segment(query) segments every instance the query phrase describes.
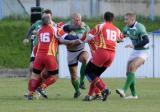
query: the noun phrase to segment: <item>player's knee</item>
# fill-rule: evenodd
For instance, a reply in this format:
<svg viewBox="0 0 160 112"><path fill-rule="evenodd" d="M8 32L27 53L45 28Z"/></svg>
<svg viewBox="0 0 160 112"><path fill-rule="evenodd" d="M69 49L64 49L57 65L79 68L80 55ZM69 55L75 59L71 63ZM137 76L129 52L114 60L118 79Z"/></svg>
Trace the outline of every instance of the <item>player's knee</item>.
<svg viewBox="0 0 160 112"><path fill-rule="evenodd" d="M89 57L87 52L82 52L84 53L80 55L79 60L81 62L86 64L88 60Z"/></svg>
<svg viewBox="0 0 160 112"><path fill-rule="evenodd" d="M130 72L134 72L136 70L136 66L134 62L130 64L128 68L129 73Z"/></svg>
<svg viewBox="0 0 160 112"><path fill-rule="evenodd" d="M83 59L80 61L84 64L87 64L87 59Z"/></svg>
<svg viewBox="0 0 160 112"><path fill-rule="evenodd" d="M36 74L40 74L41 72L42 71L34 68L33 69L33 73Z"/></svg>
<svg viewBox="0 0 160 112"><path fill-rule="evenodd" d="M71 76L71 80L77 80L77 76L76 72L73 73L72 71Z"/></svg>

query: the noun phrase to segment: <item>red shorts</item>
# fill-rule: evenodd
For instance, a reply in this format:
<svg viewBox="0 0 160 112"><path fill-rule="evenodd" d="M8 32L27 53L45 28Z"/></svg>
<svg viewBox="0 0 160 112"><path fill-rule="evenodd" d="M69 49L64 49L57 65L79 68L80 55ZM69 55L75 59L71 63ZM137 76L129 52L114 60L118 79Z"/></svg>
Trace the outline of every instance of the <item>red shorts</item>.
<svg viewBox="0 0 160 112"><path fill-rule="evenodd" d="M97 49L95 52L91 61L92 63L99 67L106 67L106 68L110 66L113 61L115 54L115 52L113 51L108 50L104 49Z"/></svg>
<svg viewBox="0 0 160 112"><path fill-rule="evenodd" d="M54 71L58 69L58 66L57 61L55 56L51 55L37 55L35 58L35 60L33 64L33 68L39 70L43 70L41 69L46 68L47 71Z"/></svg>

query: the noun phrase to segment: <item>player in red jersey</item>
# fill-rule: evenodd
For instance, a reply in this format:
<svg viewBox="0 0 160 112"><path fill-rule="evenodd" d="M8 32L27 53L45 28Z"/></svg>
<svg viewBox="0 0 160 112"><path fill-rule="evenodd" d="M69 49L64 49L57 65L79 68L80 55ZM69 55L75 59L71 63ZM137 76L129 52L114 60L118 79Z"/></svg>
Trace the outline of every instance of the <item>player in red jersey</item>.
<svg viewBox="0 0 160 112"><path fill-rule="evenodd" d="M57 78L58 70L58 66L56 58L56 54L59 42L65 44L70 44L73 42L71 41L63 39L65 38L67 34L63 32L63 30L57 27L54 27L51 21L51 16L50 16L46 14L46 15L42 17L42 20L43 24L39 31L38 32L38 46L36 55L35 60L33 64L33 72L29 81L28 85L29 93L27 98L29 99L27 100L31 100L33 99L33 95L36 89L44 98L47 98L47 96L42 92L45 88L54 83L55 83L58 77ZM44 68L47 70L49 77L40 85L39 85L41 82L40 74L41 72Z"/></svg>
<svg viewBox="0 0 160 112"><path fill-rule="evenodd" d="M112 63L115 56L115 50L118 39L119 40L123 39L123 37L120 30L112 23L114 16L114 14L110 12L106 12L104 15L104 18L105 22L101 24L96 25L96 27L91 30L88 34L87 39L85 35L80 41L81 42L89 42L92 40L96 39L97 44L97 48L95 49L95 53L93 54L93 58L91 59L87 65L86 72L87 75L86 76L91 83L90 86L89 93L85 98L84 100L87 101L91 101L92 99L92 94L94 93L95 89L95 87L99 88L102 94L102 100L105 101L110 93L109 89L107 88L105 84L100 77L100 76L111 64Z"/></svg>

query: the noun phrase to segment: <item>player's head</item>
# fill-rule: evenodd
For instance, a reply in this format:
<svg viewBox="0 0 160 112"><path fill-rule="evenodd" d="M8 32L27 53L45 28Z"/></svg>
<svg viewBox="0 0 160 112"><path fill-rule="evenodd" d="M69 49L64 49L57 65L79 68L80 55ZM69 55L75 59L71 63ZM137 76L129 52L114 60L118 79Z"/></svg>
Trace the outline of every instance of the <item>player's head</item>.
<svg viewBox="0 0 160 112"><path fill-rule="evenodd" d="M73 13L71 16L72 21L74 25L81 26L81 25L82 19L81 21L82 18L80 13Z"/></svg>
<svg viewBox="0 0 160 112"><path fill-rule="evenodd" d="M42 17L42 21L43 25L47 25L51 24L51 19L49 15L45 15Z"/></svg>
<svg viewBox="0 0 160 112"><path fill-rule="evenodd" d="M104 20L107 22L112 22L114 18L114 14L111 12L105 12L104 15Z"/></svg>
<svg viewBox="0 0 160 112"><path fill-rule="evenodd" d="M51 19L52 17L52 11L49 9L47 9L43 11L42 14L42 19L43 17L44 16L48 15Z"/></svg>
<svg viewBox="0 0 160 112"><path fill-rule="evenodd" d="M126 13L124 17L124 23L129 26L131 26L135 23L136 19L136 14L132 13Z"/></svg>

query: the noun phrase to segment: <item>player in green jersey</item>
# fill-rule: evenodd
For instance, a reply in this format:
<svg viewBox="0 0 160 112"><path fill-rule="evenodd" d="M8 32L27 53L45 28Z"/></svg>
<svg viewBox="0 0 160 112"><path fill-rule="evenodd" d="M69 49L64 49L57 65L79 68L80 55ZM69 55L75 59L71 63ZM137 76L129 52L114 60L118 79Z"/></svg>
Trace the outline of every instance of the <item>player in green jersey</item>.
<svg viewBox="0 0 160 112"><path fill-rule="evenodd" d="M84 83L85 73L86 66L88 59L89 58L88 53L85 49L85 44L83 43L78 45L72 46L67 46L67 58L69 69L71 76L71 81L73 86L75 90L74 98L76 98L80 96L80 92L79 88L85 89ZM78 37L76 38L81 38L85 32L88 32L90 28L88 27L90 26L86 25L83 21L82 23L81 14L79 13L73 13L71 17L71 21L70 21L63 26L64 31L72 35L76 35ZM80 72L80 84L77 78L77 68L78 62L79 60L82 64Z"/></svg>
<svg viewBox="0 0 160 112"><path fill-rule="evenodd" d="M125 37L129 37L132 42L132 45L129 45L131 44L124 46L127 48L132 48L133 50L128 60L127 66L127 70L126 72L127 78L124 85L122 89L117 89L116 91L119 95L125 99L138 99L137 92L136 94L135 81L135 73L138 68L142 65L143 65L146 60L148 56L149 44L149 39L147 34L146 29L144 25L136 21L136 15L133 13L127 13L124 17L124 21L126 25L123 31ZM129 87L131 91L131 95L126 97L126 93L128 89Z"/></svg>

